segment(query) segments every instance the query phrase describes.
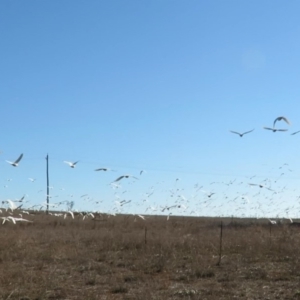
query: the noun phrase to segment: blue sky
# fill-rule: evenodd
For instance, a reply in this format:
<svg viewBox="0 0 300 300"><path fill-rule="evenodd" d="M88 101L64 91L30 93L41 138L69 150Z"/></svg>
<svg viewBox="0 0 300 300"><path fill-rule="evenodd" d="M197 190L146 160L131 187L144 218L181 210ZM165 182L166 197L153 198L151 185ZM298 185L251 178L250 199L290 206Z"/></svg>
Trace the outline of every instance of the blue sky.
<svg viewBox="0 0 300 300"><path fill-rule="evenodd" d="M299 205L298 197L300 193L297 185L299 174L298 148L300 144L300 135L289 135L300 128L298 117L300 106L300 40L299 1L81 1L1 1L0 6L0 83L1 123L0 200L16 199L25 194L28 204L44 203L46 194L45 157L49 153L51 196L53 202L73 200L77 209L98 209L104 211L116 209L116 201L133 201L120 209L124 212L144 213L146 208L176 204L188 207L185 211L175 210L173 214L195 211L201 215L291 215ZM277 125L290 131L274 133L263 129L263 125L272 127L274 118L285 115L291 122L290 126L281 121ZM140 178L120 180L121 187L114 191L109 184L124 173ZM259 196L249 182L260 184L264 180L265 185L279 193L271 195L267 189L258 187ZM25 155L18 168L11 167L5 160L15 160L21 153ZM247 131L256 128L253 132L241 138L228 130ZM75 169L68 168L64 161L79 161ZM94 172L98 167L109 167L115 170L110 172ZM206 194L202 191L215 193L207 207ZM148 191L154 191L152 196L143 201ZM79 196L89 194L90 203ZM250 199L246 205L242 203L246 195ZM28 177L37 178L33 184ZM203 187L197 191L196 184ZM146 171L140 176L141 169Z"/></svg>

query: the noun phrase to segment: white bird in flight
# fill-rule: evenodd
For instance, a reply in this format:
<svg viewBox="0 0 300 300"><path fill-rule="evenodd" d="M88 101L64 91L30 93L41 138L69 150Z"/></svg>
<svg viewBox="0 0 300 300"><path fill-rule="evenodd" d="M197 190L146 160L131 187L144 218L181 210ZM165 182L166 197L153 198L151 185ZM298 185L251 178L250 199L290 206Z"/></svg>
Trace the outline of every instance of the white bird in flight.
<svg viewBox="0 0 300 300"><path fill-rule="evenodd" d="M280 131L283 132L287 131L289 129L278 129L267 127L262 127L267 130L272 130L274 132Z"/></svg>
<svg viewBox="0 0 300 300"><path fill-rule="evenodd" d="M288 125L290 125L290 121L285 117L283 116L279 116L281 117L277 117L274 121L273 124L273 128L274 128L277 121L281 121L281 120L285 121Z"/></svg>
<svg viewBox="0 0 300 300"><path fill-rule="evenodd" d="M112 169L103 167L104 168L99 168L94 170L97 171L106 171L104 172L109 171L115 171L113 170Z"/></svg>
<svg viewBox="0 0 300 300"><path fill-rule="evenodd" d="M243 137L243 135L250 133L255 130L253 128L252 130L241 133L234 131L232 131L230 130L231 133L237 134L241 137Z"/></svg>
<svg viewBox="0 0 300 300"><path fill-rule="evenodd" d="M67 211L64 215L64 220L67 216L67 213L69 213L72 218L73 219L74 219L74 215L72 211Z"/></svg>
<svg viewBox="0 0 300 300"><path fill-rule="evenodd" d="M137 179L138 179L138 178L131 175L123 175L117 178L117 179L112 182L113 183L117 182L124 178L128 178L131 177Z"/></svg>
<svg viewBox="0 0 300 300"><path fill-rule="evenodd" d="M278 223L274 220L268 219L270 223L270 224L275 225Z"/></svg>
<svg viewBox="0 0 300 300"><path fill-rule="evenodd" d="M71 168L75 168L75 167L78 162L79 161L74 162L64 161L64 163L68 164Z"/></svg>
<svg viewBox="0 0 300 300"><path fill-rule="evenodd" d="M9 199L2 201L2 204L6 203L10 206L9 207L11 210L12 211L21 207L23 205L17 206L15 203L15 202Z"/></svg>
<svg viewBox="0 0 300 300"><path fill-rule="evenodd" d="M199 190L208 196L210 198L216 193L213 192L208 192L204 190Z"/></svg>
<svg viewBox="0 0 300 300"><path fill-rule="evenodd" d="M18 164L22 158L23 156L23 152L18 158L17 160L13 162L9 161L6 160L6 162L10 164L15 167L19 166L18 165Z"/></svg>
<svg viewBox="0 0 300 300"><path fill-rule="evenodd" d="M265 188L271 191L276 192L274 190L270 188L265 186L266 185L251 183L247 183L251 186L257 186L261 188Z"/></svg>

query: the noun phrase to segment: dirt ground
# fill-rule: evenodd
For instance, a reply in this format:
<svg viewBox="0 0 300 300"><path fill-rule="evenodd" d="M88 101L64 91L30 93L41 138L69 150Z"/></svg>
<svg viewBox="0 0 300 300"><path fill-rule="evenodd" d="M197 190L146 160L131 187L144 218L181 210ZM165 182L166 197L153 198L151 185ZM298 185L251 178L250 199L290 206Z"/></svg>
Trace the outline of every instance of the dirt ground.
<svg viewBox="0 0 300 300"><path fill-rule="evenodd" d="M70 214L66 218L40 213L26 216L32 223L19 222L15 224L8 222L0 226L0 299L143 299L231 299L300 299L300 227L292 226L288 223L281 225L271 225L268 220L231 219L178 217L146 216L146 221L137 216L125 215L114 216L96 215L94 219L77 214L73 220ZM221 239L221 220L223 226Z"/></svg>

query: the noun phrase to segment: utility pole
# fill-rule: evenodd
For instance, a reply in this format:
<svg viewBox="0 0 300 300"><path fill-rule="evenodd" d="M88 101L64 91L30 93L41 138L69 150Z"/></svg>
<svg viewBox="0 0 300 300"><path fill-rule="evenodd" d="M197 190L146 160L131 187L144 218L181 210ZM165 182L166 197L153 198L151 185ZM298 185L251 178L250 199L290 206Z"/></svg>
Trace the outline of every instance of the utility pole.
<svg viewBox="0 0 300 300"><path fill-rule="evenodd" d="M47 205L46 214L50 213L49 212L49 176L48 161L48 155L47 153L46 160L46 170L47 186L47 197L46 202L47 200Z"/></svg>

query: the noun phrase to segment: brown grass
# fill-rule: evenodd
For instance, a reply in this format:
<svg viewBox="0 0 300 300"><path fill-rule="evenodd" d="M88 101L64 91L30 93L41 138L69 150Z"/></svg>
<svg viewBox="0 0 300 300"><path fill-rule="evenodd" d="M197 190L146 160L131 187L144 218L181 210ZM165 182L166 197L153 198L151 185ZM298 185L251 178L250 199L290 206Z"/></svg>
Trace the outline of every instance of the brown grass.
<svg viewBox="0 0 300 300"><path fill-rule="evenodd" d="M223 238L223 256L220 266L217 266L219 250L220 219L177 217L171 217L168 222L165 217L148 217L146 221L132 216L97 216L97 220L87 219L83 221L81 216L76 216L74 220L69 217L65 220L57 217L38 214L30 217L34 223L6 223L0 227L0 299L144 299L287 299L300 299L300 228L293 228L287 225L273 226L271 231L267 221L235 220L224 219ZM145 226L147 226L147 239L145 244Z"/></svg>

